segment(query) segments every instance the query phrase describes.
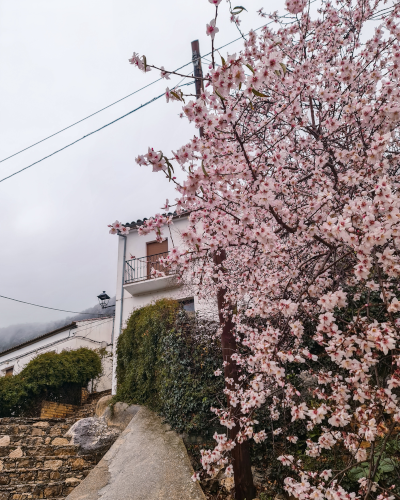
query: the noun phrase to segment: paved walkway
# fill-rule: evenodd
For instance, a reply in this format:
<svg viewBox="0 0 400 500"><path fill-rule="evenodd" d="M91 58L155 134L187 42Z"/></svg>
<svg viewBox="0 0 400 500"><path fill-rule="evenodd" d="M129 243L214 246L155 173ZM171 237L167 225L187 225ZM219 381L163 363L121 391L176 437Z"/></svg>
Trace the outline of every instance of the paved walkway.
<svg viewBox="0 0 400 500"><path fill-rule="evenodd" d="M84 481L68 496L66 500L206 500L198 483L194 483L191 479L193 472L183 441L174 431L169 430L169 426L165 425L157 415L144 407L139 407L138 411L121 435L96 467L92 470Z"/></svg>

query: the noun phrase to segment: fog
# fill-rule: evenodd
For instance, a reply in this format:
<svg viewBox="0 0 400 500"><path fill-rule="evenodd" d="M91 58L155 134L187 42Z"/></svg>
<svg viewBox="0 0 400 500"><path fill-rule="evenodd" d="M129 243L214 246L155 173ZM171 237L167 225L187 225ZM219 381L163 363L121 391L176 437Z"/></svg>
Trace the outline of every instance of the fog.
<svg viewBox="0 0 400 500"><path fill-rule="evenodd" d="M115 297L110 299L110 300L107 308L102 309L99 304L87 309L79 314L68 316L62 319L48 322L46 323L27 323L11 325L7 327L0 328L0 352L35 338L39 336L57 329L69 324L74 321L86 319L99 318L102 316L109 316L115 314Z"/></svg>

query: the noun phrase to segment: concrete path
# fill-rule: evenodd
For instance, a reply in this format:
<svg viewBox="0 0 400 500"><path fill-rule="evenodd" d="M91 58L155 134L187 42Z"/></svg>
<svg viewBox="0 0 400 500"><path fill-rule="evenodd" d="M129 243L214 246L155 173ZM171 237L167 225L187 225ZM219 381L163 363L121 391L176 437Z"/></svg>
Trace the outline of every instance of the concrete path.
<svg viewBox="0 0 400 500"><path fill-rule="evenodd" d="M169 426L165 425L157 415L144 407L140 408L121 435L100 462L90 473L84 481L68 496L66 500L206 500L198 483L194 483L191 479L193 472L183 441L174 431L169 430Z"/></svg>

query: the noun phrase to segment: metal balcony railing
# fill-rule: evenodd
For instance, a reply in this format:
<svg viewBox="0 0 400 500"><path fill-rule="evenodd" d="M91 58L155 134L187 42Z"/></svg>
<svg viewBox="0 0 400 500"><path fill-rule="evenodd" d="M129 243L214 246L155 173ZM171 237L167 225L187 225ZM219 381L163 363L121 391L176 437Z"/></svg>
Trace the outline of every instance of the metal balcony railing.
<svg viewBox="0 0 400 500"><path fill-rule="evenodd" d="M152 270L161 271L165 273L165 274L169 274L168 271L159 260L164 257L168 257L167 256L169 252L165 252L154 255L145 257L131 259L126 261L125 272L125 283L130 283L153 279Z"/></svg>

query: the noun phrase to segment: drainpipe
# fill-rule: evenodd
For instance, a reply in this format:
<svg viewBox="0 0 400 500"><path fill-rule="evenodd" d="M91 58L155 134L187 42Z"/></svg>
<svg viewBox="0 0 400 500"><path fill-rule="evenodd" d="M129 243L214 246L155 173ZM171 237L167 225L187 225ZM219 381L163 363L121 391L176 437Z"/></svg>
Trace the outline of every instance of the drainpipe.
<svg viewBox="0 0 400 500"><path fill-rule="evenodd" d="M110 345L113 346L114 336L115 319L115 313L112 319L112 325L111 340Z"/></svg>
<svg viewBox="0 0 400 500"><path fill-rule="evenodd" d="M114 336L113 334L112 344L113 342L113 364L112 387L112 395L116 395L117 383L116 371L117 359L117 353L116 351L118 338L121 333L122 328L123 314L124 285L125 270L126 252L126 245L127 237L124 235L118 235L124 239L123 256L122 274L121 285L120 311L120 319L119 324L118 335Z"/></svg>

